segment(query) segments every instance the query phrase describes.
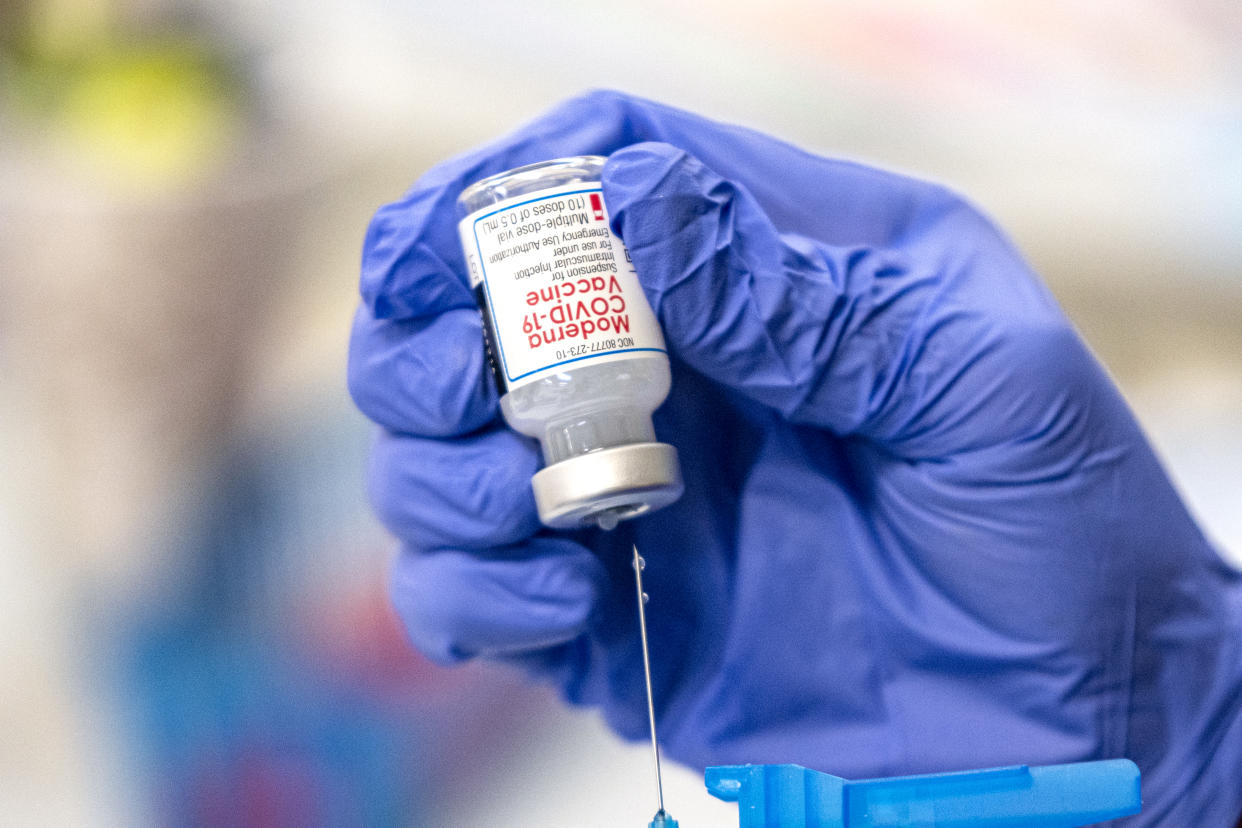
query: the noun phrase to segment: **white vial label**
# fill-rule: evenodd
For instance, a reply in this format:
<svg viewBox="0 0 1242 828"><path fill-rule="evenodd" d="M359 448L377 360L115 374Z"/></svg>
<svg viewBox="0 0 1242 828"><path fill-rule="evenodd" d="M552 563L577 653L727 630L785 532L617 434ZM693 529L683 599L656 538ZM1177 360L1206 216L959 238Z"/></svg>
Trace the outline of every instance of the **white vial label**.
<svg viewBox="0 0 1242 828"><path fill-rule="evenodd" d="M666 354L663 337L621 239L611 232L600 186L579 183L526 194L476 211L458 224L472 285L488 326L493 363L502 393L586 362L618 359L649 353Z"/></svg>

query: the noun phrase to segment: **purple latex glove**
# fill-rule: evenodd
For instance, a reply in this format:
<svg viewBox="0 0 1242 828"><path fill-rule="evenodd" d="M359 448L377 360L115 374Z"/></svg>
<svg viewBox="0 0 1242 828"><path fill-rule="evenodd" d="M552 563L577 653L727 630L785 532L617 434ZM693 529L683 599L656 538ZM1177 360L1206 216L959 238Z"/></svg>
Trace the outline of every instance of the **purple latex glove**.
<svg viewBox="0 0 1242 828"><path fill-rule="evenodd" d="M1231 826L1242 808L1242 577L1222 561L1191 520L1120 396L1047 292L1003 236L977 211L941 187L807 153L763 135L615 93L595 93L569 101L506 139L432 169L403 199L380 210L368 231L350 361L350 389L360 408L381 427L370 483L378 514L402 543L391 592L416 646L441 663L482 655L517 662L560 687L568 701L600 707L618 733L643 735L645 708L628 546L634 539L646 557L657 713L667 755L690 765L793 762L851 778L1128 756L1144 773L1145 811L1132 825ZM680 503L610 533L559 534L540 529L528 482L540 463L536 445L506 429L485 371L480 329L456 236L455 197L468 183L518 165L585 152L608 155L603 194L666 335L674 367L673 392L655 417L659 437L679 448L688 489Z"/></svg>

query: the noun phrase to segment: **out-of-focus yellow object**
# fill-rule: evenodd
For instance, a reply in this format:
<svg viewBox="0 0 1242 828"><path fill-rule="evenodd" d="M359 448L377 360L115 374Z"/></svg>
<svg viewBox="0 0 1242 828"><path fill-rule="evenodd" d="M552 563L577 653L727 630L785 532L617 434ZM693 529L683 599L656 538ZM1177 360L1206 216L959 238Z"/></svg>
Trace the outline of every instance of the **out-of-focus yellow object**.
<svg viewBox="0 0 1242 828"><path fill-rule="evenodd" d="M0 61L11 71L0 73L0 102L8 100L39 156L110 187L128 190L177 190L208 178L234 151L244 125L241 74L223 60L210 39L174 28L125 25L116 5L101 3L107 13L91 14L76 0L30 4L8 35L0 39Z"/></svg>
<svg viewBox="0 0 1242 828"><path fill-rule="evenodd" d="M238 111L231 95L204 60L190 48L174 46L100 55L68 79L52 124L66 148L111 179L116 178L140 187L186 184L205 176L228 152L239 127Z"/></svg>

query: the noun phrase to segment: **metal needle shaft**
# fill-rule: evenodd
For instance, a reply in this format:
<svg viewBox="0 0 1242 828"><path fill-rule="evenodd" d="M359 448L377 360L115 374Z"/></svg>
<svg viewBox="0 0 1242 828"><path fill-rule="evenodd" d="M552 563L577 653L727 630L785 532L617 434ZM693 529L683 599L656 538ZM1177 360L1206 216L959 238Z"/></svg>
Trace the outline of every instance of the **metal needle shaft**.
<svg viewBox="0 0 1242 828"><path fill-rule="evenodd" d="M649 657L647 631L645 621L645 595L642 583L642 571L644 562L634 544L633 549L633 566L635 573L638 602L638 610L646 692L647 706L659 804L658 816L664 814L664 807L659 749L657 738Z"/></svg>

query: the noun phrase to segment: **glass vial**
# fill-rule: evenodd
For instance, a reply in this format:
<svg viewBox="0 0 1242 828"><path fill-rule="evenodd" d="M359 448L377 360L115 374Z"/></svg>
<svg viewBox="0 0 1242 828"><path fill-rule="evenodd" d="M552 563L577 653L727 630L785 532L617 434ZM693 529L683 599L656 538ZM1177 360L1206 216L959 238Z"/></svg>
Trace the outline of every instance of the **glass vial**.
<svg viewBox="0 0 1242 828"><path fill-rule="evenodd" d="M540 518L549 527L573 528L594 525L610 530L620 521L669 504L681 495L683 486L675 448L656 441L651 415L670 391L670 371L663 337L622 242L610 229L600 181L605 157L580 156L527 165L482 180L465 189L459 198L459 230L471 284L483 318L488 358L505 420L513 429L541 441L545 467L531 479Z"/></svg>

